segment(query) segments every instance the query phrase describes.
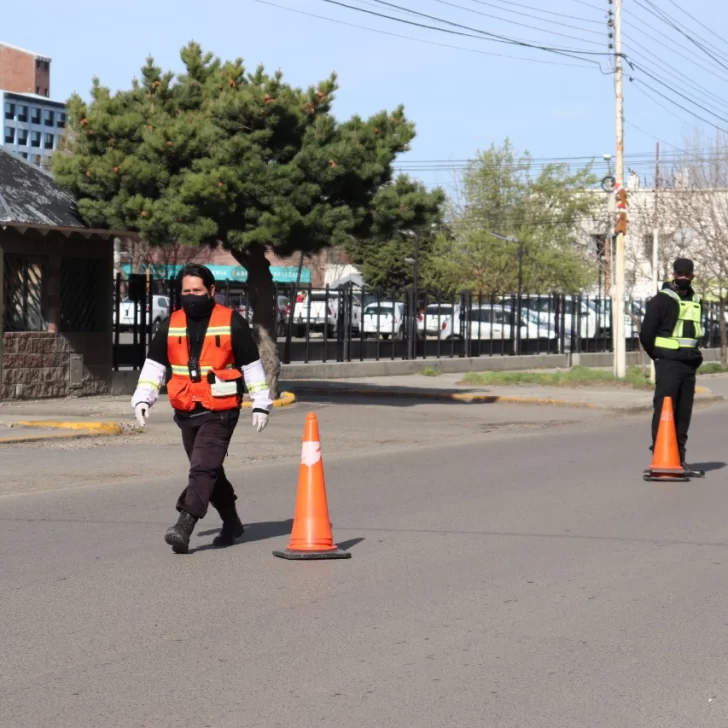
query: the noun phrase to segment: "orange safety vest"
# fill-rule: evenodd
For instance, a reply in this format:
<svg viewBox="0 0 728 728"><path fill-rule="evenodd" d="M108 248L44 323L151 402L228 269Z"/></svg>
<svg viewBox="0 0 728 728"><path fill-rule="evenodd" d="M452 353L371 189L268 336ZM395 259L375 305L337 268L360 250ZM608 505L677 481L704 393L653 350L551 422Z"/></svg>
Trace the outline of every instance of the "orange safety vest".
<svg viewBox="0 0 728 728"><path fill-rule="evenodd" d="M242 377L241 371L234 366L231 332L232 309L216 304L211 315L198 362L201 378L199 382L191 381L189 369L190 350L187 333L187 318L183 309L177 310L171 315L168 339L168 356L173 375L166 386L171 406L177 410L189 412L194 410L198 403L209 411L224 411L240 407L242 396L238 387L234 387L236 393L230 393L230 384L225 388L225 383L237 383ZM218 385L216 393L215 381Z"/></svg>

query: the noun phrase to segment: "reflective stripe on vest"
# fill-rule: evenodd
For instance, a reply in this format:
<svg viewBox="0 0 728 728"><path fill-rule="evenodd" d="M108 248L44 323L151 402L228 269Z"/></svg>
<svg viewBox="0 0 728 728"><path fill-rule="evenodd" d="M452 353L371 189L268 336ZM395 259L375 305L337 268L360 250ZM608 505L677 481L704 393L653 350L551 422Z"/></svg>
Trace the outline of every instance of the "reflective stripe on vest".
<svg viewBox="0 0 728 728"><path fill-rule="evenodd" d="M184 310L175 311L171 317L167 344L169 363L173 374L167 386L171 406L178 410L191 412L199 405L210 411L223 411L240 407L240 394L215 396L207 377L212 372L218 372L225 381L234 380L233 372L237 372L237 378L242 379L242 374L235 367L231 336L232 309L217 304L213 309L202 345L198 365L202 380L198 382L191 381L189 370L190 349L187 333L187 319Z"/></svg>
<svg viewBox="0 0 728 728"><path fill-rule="evenodd" d="M704 333L701 323L702 312L700 295L696 294L689 300L682 299L676 292L668 288L661 291L675 300L679 305L678 319L672 334L670 337L657 336L655 340L655 347L672 350L677 350L683 348L696 348ZM683 336L685 321L693 324L696 338L688 338Z"/></svg>

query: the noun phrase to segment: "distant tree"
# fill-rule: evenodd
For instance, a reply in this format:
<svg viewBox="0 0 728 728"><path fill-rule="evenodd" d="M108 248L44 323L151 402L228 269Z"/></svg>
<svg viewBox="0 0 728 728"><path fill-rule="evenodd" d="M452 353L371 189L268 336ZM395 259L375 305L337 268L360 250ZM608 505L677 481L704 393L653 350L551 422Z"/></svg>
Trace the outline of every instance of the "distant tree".
<svg viewBox="0 0 728 728"><path fill-rule="evenodd" d="M380 188L372 199L372 221L369 238L351 241L347 247L353 262L358 265L367 284L385 289L396 289L412 284L413 266L405 262L408 257L413 257L417 237L420 249L421 266L424 265L434 240L433 227L441 223L446 198L444 192L439 188L429 191L421 182L413 180L405 175L399 175L395 181Z"/></svg>
<svg viewBox="0 0 728 728"><path fill-rule="evenodd" d="M554 291L577 292L588 286L597 278L597 262L587 251L588 246L581 230L581 222L594 216L602 200L591 191L597 180L588 166L572 173L566 165L548 164L537 172L528 153L518 156L507 140L502 147L493 146L470 163L464 175L460 197L452 204L448 217L451 235L437 237L426 274L428 284L448 291L467 290L487 296L513 293L517 290L519 245L495 238L490 233L516 238L523 244L523 286L526 293L546 293Z"/></svg>
<svg viewBox="0 0 728 728"><path fill-rule="evenodd" d="M152 245L224 245L248 271L253 322L271 388L276 394L280 368L275 337L274 288L266 250L285 256L300 251L309 255L327 247L369 237L374 223L372 205L378 190L392 181L392 163L398 153L406 151L416 131L401 107L364 120L357 116L341 123L332 116L331 107L337 86L335 75L304 91L284 83L280 70L269 76L262 67L248 74L241 59L224 62L192 42L180 52L186 72L178 76L161 70L150 57L130 89L112 93L94 78L90 104L75 95L69 101L69 144L53 161L57 180L76 195L82 216L92 227L121 227L138 232Z"/></svg>

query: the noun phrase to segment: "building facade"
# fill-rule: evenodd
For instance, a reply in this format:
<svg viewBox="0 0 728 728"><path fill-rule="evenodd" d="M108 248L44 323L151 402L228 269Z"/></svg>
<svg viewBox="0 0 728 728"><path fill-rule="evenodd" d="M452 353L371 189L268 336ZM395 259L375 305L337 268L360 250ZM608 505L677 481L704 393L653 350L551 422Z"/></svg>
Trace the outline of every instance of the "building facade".
<svg viewBox="0 0 728 728"><path fill-rule="evenodd" d="M41 166L47 166L65 134L66 120L65 104L34 94L24 94L0 90L0 107L2 114L0 121L0 144L7 151Z"/></svg>
<svg viewBox="0 0 728 728"><path fill-rule="evenodd" d="M51 61L50 57L0 42L0 89L23 94L33 94L49 98L51 89L50 84L50 71Z"/></svg>

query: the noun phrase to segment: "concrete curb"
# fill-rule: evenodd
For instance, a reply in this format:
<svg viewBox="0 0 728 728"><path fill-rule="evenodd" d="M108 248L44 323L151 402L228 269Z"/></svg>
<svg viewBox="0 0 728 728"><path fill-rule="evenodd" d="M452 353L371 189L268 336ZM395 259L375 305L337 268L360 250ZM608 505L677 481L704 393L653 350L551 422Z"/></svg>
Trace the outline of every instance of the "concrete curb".
<svg viewBox="0 0 728 728"><path fill-rule="evenodd" d="M273 406L276 408L280 408L290 406L296 403L296 398L294 393L286 391L287 392L282 392L280 398L273 401ZM251 409L253 405L252 401L244 401L241 406L243 408Z"/></svg>
<svg viewBox="0 0 728 728"><path fill-rule="evenodd" d="M95 422L73 421L39 420L25 420L14 423L21 427L69 430L83 432L98 435L119 435L123 430L122 425L114 422Z"/></svg>
<svg viewBox="0 0 728 728"><path fill-rule="evenodd" d="M8 445L51 440L67 440L91 437L110 436L121 435L125 428L120 424L112 422L81 422L34 420L26 420L14 423L15 426L36 429L51 430L51 432L37 432L0 437L0 445Z"/></svg>

